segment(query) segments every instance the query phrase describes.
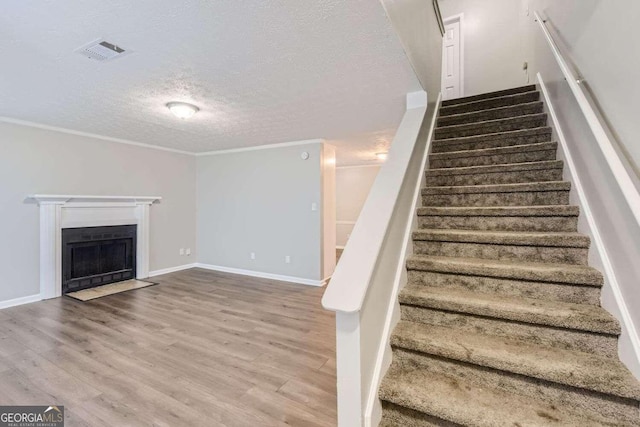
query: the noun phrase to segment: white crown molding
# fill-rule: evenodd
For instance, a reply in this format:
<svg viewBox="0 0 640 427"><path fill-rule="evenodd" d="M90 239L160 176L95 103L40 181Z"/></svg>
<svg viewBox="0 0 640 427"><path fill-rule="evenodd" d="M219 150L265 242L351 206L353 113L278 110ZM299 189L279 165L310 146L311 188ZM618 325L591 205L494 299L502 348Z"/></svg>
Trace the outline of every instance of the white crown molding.
<svg viewBox="0 0 640 427"><path fill-rule="evenodd" d="M330 277L320 280L316 280L290 276L269 273L221 266L201 263L196 263L194 267L210 270L242 275L261 278L271 279L281 281L313 286L323 286L329 281Z"/></svg>
<svg viewBox="0 0 640 427"><path fill-rule="evenodd" d="M217 150L205 152L195 153L196 157L205 156L227 154L259 150L279 148L292 146L305 145L324 142L324 139L312 139L306 140L294 141L270 144L247 147L232 149Z"/></svg>
<svg viewBox="0 0 640 427"><path fill-rule="evenodd" d="M191 269L196 267L196 263L190 263L192 264L188 264L172 267L167 268L151 271L149 273L149 277L154 277L167 274L186 270Z"/></svg>
<svg viewBox="0 0 640 427"><path fill-rule="evenodd" d="M151 149L193 156L196 153L187 151L169 148L150 144L142 143L124 139L112 137L64 128L37 123L23 120L0 116L0 122L19 125L46 130L86 137L98 139L111 142Z"/></svg>

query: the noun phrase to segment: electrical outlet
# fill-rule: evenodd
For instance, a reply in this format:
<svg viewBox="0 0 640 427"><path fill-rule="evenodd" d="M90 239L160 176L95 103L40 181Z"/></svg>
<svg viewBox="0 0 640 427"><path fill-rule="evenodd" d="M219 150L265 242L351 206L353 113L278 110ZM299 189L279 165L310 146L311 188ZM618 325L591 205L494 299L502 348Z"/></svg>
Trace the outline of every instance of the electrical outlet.
<svg viewBox="0 0 640 427"><path fill-rule="evenodd" d="M291 257L287 255L286 257L285 255L285 263L289 264L290 262L291 264Z"/></svg>
<svg viewBox="0 0 640 427"><path fill-rule="evenodd" d="M316 204L315 202L311 204L311 209L312 211L316 211L318 210L317 206L317 202Z"/></svg>
<svg viewBox="0 0 640 427"><path fill-rule="evenodd" d="M254 260L256 259L256 255L255 252L251 252L250 255L250 259Z"/></svg>
<svg viewBox="0 0 640 427"><path fill-rule="evenodd" d="M182 256L186 255L185 254L185 250L184 248L180 248L179 253Z"/></svg>
<svg viewBox="0 0 640 427"><path fill-rule="evenodd" d="M187 248L185 252L187 256L190 256L191 254L191 249L189 248Z"/></svg>

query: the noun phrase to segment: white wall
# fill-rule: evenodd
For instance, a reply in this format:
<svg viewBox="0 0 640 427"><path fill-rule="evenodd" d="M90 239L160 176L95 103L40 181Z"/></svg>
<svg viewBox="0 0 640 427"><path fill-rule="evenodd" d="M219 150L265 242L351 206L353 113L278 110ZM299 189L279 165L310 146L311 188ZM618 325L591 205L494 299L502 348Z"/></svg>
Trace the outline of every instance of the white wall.
<svg viewBox="0 0 640 427"><path fill-rule="evenodd" d="M342 167L337 168L336 173L336 206L337 230L336 245L339 247L344 247L353 228L358 218L377 175L381 165L366 165L364 166Z"/></svg>
<svg viewBox="0 0 640 427"><path fill-rule="evenodd" d="M464 13L464 80L465 96L525 85L526 81L526 75L522 69L525 56L521 50L519 23L519 15L520 5L518 1L508 0L439 0L443 19L457 14Z"/></svg>
<svg viewBox="0 0 640 427"><path fill-rule="evenodd" d="M203 264L313 280L323 280L322 249L322 187L323 183L321 157L323 142L314 142L307 144L202 156L197 159L197 196L198 262ZM310 155L308 160L301 159L301 153L307 151ZM291 264L284 263L287 255L291 257ZM250 252L256 253L256 259L250 259ZM312 203L317 204L317 209L312 211Z"/></svg>
<svg viewBox="0 0 640 427"><path fill-rule="evenodd" d="M91 194L100 195L163 196L162 202L151 206L150 270L157 270L195 262L196 255L195 206L195 158L192 156L110 142L93 138L13 124L0 123L0 271L4 272L0 286L0 302L39 294L39 206L24 201L29 194ZM179 256L179 248L192 248L192 257Z"/></svg>
<svg viewBox="0 0 640 427"><path fill-rule="evenodd" d="M637 117L640 110L640 83L637 70L640 66L640 54L636 43L640 38L640 28L637 24L637 19L640 14L640 2L635 1L615 0L602 1L596 0L522 0L521 15L524 19L524 37L528 50L526 54L532 64L532 76L544 66L533 49L532 36L537 30L533 25L531 17L534 10L540 11L544 16L556 39L584 78L621 145L622 150L629 155L636 175L640 174L640 122ZM530 11L530 16L526 17L527 5Z"/></svg>
<svg viewBox="0 0 640 427"><path fill-rule="evenodd" d="M423 88L428 94L430 102L434 102L440 90L442 50L442 38L431 0L380 0L412 66Z"/></svg>

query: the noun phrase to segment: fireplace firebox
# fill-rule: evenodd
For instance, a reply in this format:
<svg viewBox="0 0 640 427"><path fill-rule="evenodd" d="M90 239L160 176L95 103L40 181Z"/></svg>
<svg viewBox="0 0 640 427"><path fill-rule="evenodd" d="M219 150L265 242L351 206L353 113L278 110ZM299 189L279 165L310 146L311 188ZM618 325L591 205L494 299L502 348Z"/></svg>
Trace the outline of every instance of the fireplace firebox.
<svg viewBox="0 0 640 427"><path fill-rule="evenodd" d="M137 225L132 225L76 228L66 228L62 230L62 294L125 280L136 278L136 253Z"/></svg>

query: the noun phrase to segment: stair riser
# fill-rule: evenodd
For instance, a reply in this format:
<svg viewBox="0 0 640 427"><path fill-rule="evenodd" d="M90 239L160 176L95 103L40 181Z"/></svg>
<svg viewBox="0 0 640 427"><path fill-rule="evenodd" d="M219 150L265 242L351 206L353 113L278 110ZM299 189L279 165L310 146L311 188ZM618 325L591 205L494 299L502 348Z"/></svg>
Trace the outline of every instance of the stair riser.
<svg viewBox="0 0 640 427"><path fill-rule="evenodd" d="M508 118L522 116L532 114L538 114L543 112L543 107L542 103L532 103L534 104L529 104L496 109L485 110L472 113L454 116L440 116L437 121L437 127L475 123L485 121Z"/></svg>
<svg viewBox="0 0 640 427"><path fill-rule="evenodd" d="M433 141L432 148L432 153L442 153L456 151L473 150L504 147L529 144L535 143L550 142L551 138L551 131L546 131L524 132L519 133L516 135L485 135L464 139L455 139L444 141Z"/></svg>
<svg viewBox="0 0 640 427"><path fill-rule="evenodd" d="M456 288L510 297L535 298L545 300L594 305L598 306L600 302L600 288L592 286L582 286L521 280L455 274L418 270L408 270L408 284L413 285Z"/></svg>
<svg viewBox="0 0 640 427"><path fill-rule="evenodd" d="M458 194L428 195L422 196L423 206L465 207L516 206L533 206L556 205L565 205L569 204L569 191L544 191L542 192L524 192L502 193L474 193Z"/></svg>
<svg viewBox="0 0 640 427"><path fill-rule="evenodd" d="M456 229L486 231L525 231L548 232L576 232L578 217L522 217L482 216L418 216L419 227L429 229Z"/></svg>
<svg viewBox="0 0 640 427"><path fill-rule="evenodd" d="M477 124L462 125L449 128L435 128L435 139L447 139L504 132L542 127L546 126L546 115L542 115L513 119L509 119L492 122Z"/></svg>
<svg viewBox="0 0 640 427"><path fill-rule="evenodd" d="M454 360L424 353L417 353L394 348L394 361L412 366L417 366L427 371L455 378L464 378L465 382L492 389L499 389L506 392L524 396L558 406L566 406L579 413L587 413L592 417L630 423L637 426L638 418L638 409L637 402L563 385L461 362Z"/></svg>
<svg viewBox="0 0 640 427"><path fill-rule="evenodd" d="M540 262L587 265L588 249L584 248L511 245L504 245L477 243L443 242L435 241L413 241L414 254L424 255L453 257L476 258L498 260L517 260L529 262Z"/></svg>
<svg viewBox="0 0 640 427"><path fill-rule="evenodd" d="M379 426L382 427L396 427L400 426L407 427L460 427L460 425L439 419L411 409L402 407L386 401L382 401L383 413L383 419Z"/></svg>
<svg viewBox="0 0 640 427"><path fill-rule="evenodd" d="M464 104L480 100L493 99L507 96L522 93L530 92L536 90L536 87L533 85L528 85L530 86L519 87L498 91L489 93L485 93L466 97L447 100L442 101L442 106L445 107L453 105Z"/></svg>
<svg viewBox="0 0 640 427"><path fill-rule="evenodd" d="M475 174L426 176L426 186L455 186L476 185L509 184L535 182L562 181L562 169L556 168L552 169L525 170L509 172L483 173Z"/></svg>
<svg viewBox="0 0 640 427"><path fill-rule="evenodd" d="M615 358L617 353L617 337L610 335L602 335L570 330L509 321L478 316L472 316L453 312L436 310L421 307L401 305L402 319L431 325L450 327L465 331L484 334L524 340L528 342L550 347L573 350Z"/></svg>
<svg viewBox="0 0 640 427"><path fill-rule="evenodd" d="M482 166L505 164L525 163L530 162L556 160L556 149L551 150L546 150L498 155L482 156L467 157L448 159L439 159L435 158L430 160L430 168L434 169L439 168L452 168L459 167Z"/></svg>
<svg viewBox="0 0 640 427"><path fill-rule="evenodd" d="M539 101L541 93L537 92L529 92L517 95L499 98L490 99L467 104L445 107L441 107L440 112L441 117L452 115L461 114L489 109L504 107L526 103Z"/></svg>

